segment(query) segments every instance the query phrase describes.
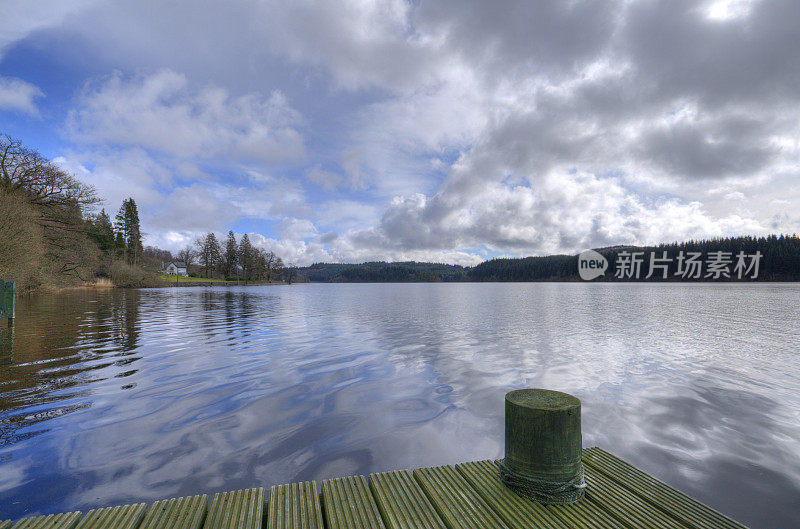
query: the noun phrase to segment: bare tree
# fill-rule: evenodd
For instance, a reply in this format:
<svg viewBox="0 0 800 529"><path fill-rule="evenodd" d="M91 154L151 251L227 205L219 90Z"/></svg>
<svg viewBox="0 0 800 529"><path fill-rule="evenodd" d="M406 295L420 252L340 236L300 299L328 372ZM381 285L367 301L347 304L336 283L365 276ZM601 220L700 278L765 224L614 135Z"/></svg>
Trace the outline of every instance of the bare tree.
<svg viewBox="0 0 800 529"><path fill-rule="evenodd" d="M273 267L277 258L274 252L270 250L262 253L262 257L263 263L264 274L268 282L272 282L273 272Z"/></svg>
<svg viewBox="0 0 800 529"><path fill-rule="evenodd" d="M265 253L265 259L266 279L270 282L282 272L284 268L283 260L271 250Z"/></svg>
<svg viewBox="0 0 800 529"><path fill-rule="evenodd" d="M41 227L47 263L55 274L76 276L81 279L88 279L92 272L92 264L97 252L89 242L86 234L87 225L84 221L84 213L99 202L94 189L78 180L32 149L24 147L21 142L6 135L0 135L0 191L6 195L22 197L34 209L33 221Z"/></svg>
<svg viewBox="0 0 800 529"><path fill-rule="evenodd" d="M196 254L195 250L191 246L187 246L178 252L178 259L184 263L188 274L190 265L193 264Z"/></svg>
<svg viewBox="0 0 800 529"><path fill-rule="evenodd" d="M148 246L143 249L142 261L145 268L152 270L159 270L163 268L166 263L174 260L174 259L170 251L151 246Z"/></svg>
<svg viewBox="0 0 800 529"><path fill-rule="evenodd" d="M0 279L17 282L20 290L36 288L40 280L41 264L45 253L42 229L36 222L36 214L32 207L21 197L0 192Z"/></svg>
<svg viewBox="0 0 800 529"><path fill-rule="evenodd" d="M35 150L24 147L21 142L3 134L0 138L0 188L10 194L22 190L33 204L51 207L58 206L89 206L99 203L94 188L81 182L42 156Z"/></svg>
<svg viewBox="0 0 800 529"><path fill-rule="evenodd" d="M286 267L283 269L283 273L285 280L288 284L292 284L297 276L297 268L295 264L291 263L287 263Z"/></svg>

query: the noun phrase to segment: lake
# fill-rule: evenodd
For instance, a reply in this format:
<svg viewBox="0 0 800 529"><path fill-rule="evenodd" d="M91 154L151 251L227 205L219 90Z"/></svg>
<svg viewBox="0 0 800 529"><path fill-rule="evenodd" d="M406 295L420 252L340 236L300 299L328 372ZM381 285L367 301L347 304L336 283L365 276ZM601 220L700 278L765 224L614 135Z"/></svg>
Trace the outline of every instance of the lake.
<svg viewBox="0 0 800 529"><path fill-rule="evenodd" d="M682 284L460 283L456 284L301 284L286 286L128 290L77 290L20 299L13 336L0 334L0 519L306 480L503 457L504 394L511 389L539 387L569 392L583 400L583 447L599 446L743 523L759 528L800 526L800 284Z"/></svg>

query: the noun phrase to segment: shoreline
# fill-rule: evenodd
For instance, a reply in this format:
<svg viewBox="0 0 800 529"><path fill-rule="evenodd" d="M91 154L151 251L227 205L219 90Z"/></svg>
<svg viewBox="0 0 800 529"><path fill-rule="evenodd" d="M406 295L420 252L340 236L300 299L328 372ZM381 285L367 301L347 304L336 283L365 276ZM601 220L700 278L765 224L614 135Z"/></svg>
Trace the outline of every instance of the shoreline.
<svg viewBox="0 0 800 529"><path fill-rule="evenodd" d="M282 285L290 285L295 283L279 282L267 282L251 281L246 283L242 281L238 282L232 281L184 281L177 283L168 283L166 282L162 285L151 285L135 287L113 287L116 288L139 288L143 289L156 288L162 288L197 287L199 286L206 287L222 286L226 287L235 286L268 286L273 285L277 286Z"/></svg>

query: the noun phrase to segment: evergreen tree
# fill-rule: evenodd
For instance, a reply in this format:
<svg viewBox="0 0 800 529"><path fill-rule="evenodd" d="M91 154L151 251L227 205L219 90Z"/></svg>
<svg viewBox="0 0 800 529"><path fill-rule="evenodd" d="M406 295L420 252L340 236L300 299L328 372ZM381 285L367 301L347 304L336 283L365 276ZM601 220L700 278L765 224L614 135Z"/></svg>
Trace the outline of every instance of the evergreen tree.
<svg viewBox="0 0 800 529"><path fill-rule="evenodd" d="M114 249L115 251L115 257L124 257L125 242L124 241L124 235L121 231L117 231L115 235Z"/></svg>
<svg viewBox="0 0 800 529"><path fill-rule="evenodd" d="M131 198L129 200L129 221L131 226L129 238L126 242L132 255L131 264L137 265L140 263L143 252L143 248L138 211L135 201Z"/></svg>
<svg viewBox="0 0 800 529"><path fill-rule="evenodd" d="M122 204L115 218L116 245L123 259L127 261L128 253L126 243L128 236L128 229L129 227L126 221L127 199L125 199Z"/></svg>
<svg viewBox="0 0 800 529"><path fill-rule="evenodd" d="M99 214L89 219L88 234L91 240L94 241L98 248L104 256L113 256L116 247L114 230L113 225L109 216L103 208Z"/></svg>
<svg viewBox="0 0 800 529"><path fill-rule="evenodd" d="M200 263L203 267L206 277L210 277L213 271L221 258L221 248L216 236L212 233L208 233L207 235L200 239L196 243L198 251L197 253Z"/></svg>
<svg viewBox="0 0 800 529"><path fill-rule="evenodd" d="M139 264L143 251L138 210L135 202L133 198L127 198L123 203L115 218L116 222L117 241L122 243L121 249L123 257L129 264L134 265Z"/></svg>
<svg viewBox="0 0 800 529"><path fill-rule="evenodd" d="M224 258L224 273L226 277L229 277L236 273L236 268L238 261L238 245L233 231L232 230L228 233Z"/></svg>
<svg viewBox="0 0 800 529"><path fill-rule="evenodd" d="M239 264L242 269L242 272L245 282L252 277L252 275L255 263L256 251L252 245L247 234L244 234L239 244L238 255L237 255Z"/></svg>

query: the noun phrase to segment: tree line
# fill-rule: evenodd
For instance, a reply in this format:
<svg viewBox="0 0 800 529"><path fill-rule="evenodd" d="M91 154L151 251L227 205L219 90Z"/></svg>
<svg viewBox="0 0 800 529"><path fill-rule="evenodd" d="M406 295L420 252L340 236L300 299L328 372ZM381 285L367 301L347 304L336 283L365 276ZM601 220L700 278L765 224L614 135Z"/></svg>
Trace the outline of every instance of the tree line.
<svg viewBox="0 0 800 529"><path fill-rule="evenodd" d="M633 280L666 281L735 281L739 280L774 281L800 281L800 238L796 235L773 235L759 237L749 236L718 238L667 243L654 246L618 246L602 248L595 250L605 257L609 265L609 271L597 281L628 281ZM579 281L578 256L570 255L543 256L518 259L494 259L480 264L467 271L471 281ZM703 269L696 275L681 274L682 257L696 255L704 266L713 258L719 257L729 261L726 274L709 274L707 269ZM734 272L737 257L741 252L752 263L750 257L759 254L758 275L754 279L752 271L740 279ZM615 266L634 255L641 261L639 277L618 277L614 271ZM648 278L652 259L663 261L663 267Z"/></svg>
<svg viewBox="0 0 800 529"><path fill-rule="evenodd" d="M133 197L125 199L113 219L104 209L95 213L102 201L93 187L82 182L36 151L7 135L0 134L0 279L16 282L20 292L92 281L98 278L108 278L118 286L156 286L160 284L158 274L167 262L178 260L185 261L192 274L248 281L292 279L295 269L286 270L281 259L275 253L254 246L246 234L237 242L233 232L229 232L224 251L213 233L207 234L174 256L167 250L150 246L144 247L138 208Z"/></svg>
<svg viewBox="0 0 800 529"><path fill-rule="evenodd" d="M420 263L412 262L368 262L360 264L341 264L317 263L297 269L297 276L301 281L322 282L433 282L444 281L449 282L466 280L466 270L463 266L437 263Z"/></svg>
<svg viewBox="0 0 800 529"><path fill-rule="evenodd" d="M214 233L210 232L196 240L194 244L187 246L178 252L178 260L189 269L195 262L199 267L203 277L210 278L215 277L230 280L257 281L266 281L270 282L280 278L291 282L293 271L288 270L284 265L283 260L272 251L257 247L252 244L247 234L242 235L241 240L237 242L235 235L232 230L227 233L224 250Z"/></svg>
<svg viewBox="0 0 800 529"><path fill-rule="evenodd" d="M740 252L748 258L759 253L758 275L754 279L752 271L740 280L772 281L800 281L800 238L796 235L772 235L761 237L745 236L676 242L654 246L619 246L596 249L607 261L610 269L596 281L663 280L676 281L699 281L710 280L705 271L697 276L680 276L679 256L698 255L703 258L718 256L731 260L726 274L712 279L726 281L740 281L734 271L736 257ZM495 258L471 267L419 262L371 262L359 264L334 264L318 263L297 269L298 278L303 281L326 282L365 282L492 281L508 282L523 281L580 281L577 255L551 255L547 256L516 258ZM616 277L614 270L616 264L630 258L640 259L639 266L641 273L639 278ZM660 259L665 255L671 257L662 270L648 278L652 258Z"/></svg>
<svg viewBox="0 0 800 529"><path fill-rule="evenodd" d="M94 213L101 201L95 190L17 139L0 134L0 279L17 282L20 291L90 281L98 277L108 277L119 286L140 286L157 283L156 273L169 261L182 260L193 275L250 281L297 280L326 282L497 281L578 281L578 257L574 255L490 259L473 267L435 263L401 262L371 262L359 264L335 264L317 263L307 267L286 266L274 252L255 247L245 233L238 242L231 230L223 246L213 233L208 233L173 256L169 251L149 246L143 247L138 208L133 198L125 199L113 220L105 210ZM640 254L642 270L650 269L652 256L688 254L708 255L721 252L730 258L740 253L760 255L758 281L800 281L800 238L795 234L719 238L670 243L644 247L620 246L597 249L611 265L633 253ZM678 276L681 262L673 260L663 267L664 276L653 276L648 280L707 280L707 276ZM596 280L605 281L630 280L611 272ZM740 278L729 274L715 279L734 281Z"/></svg>

